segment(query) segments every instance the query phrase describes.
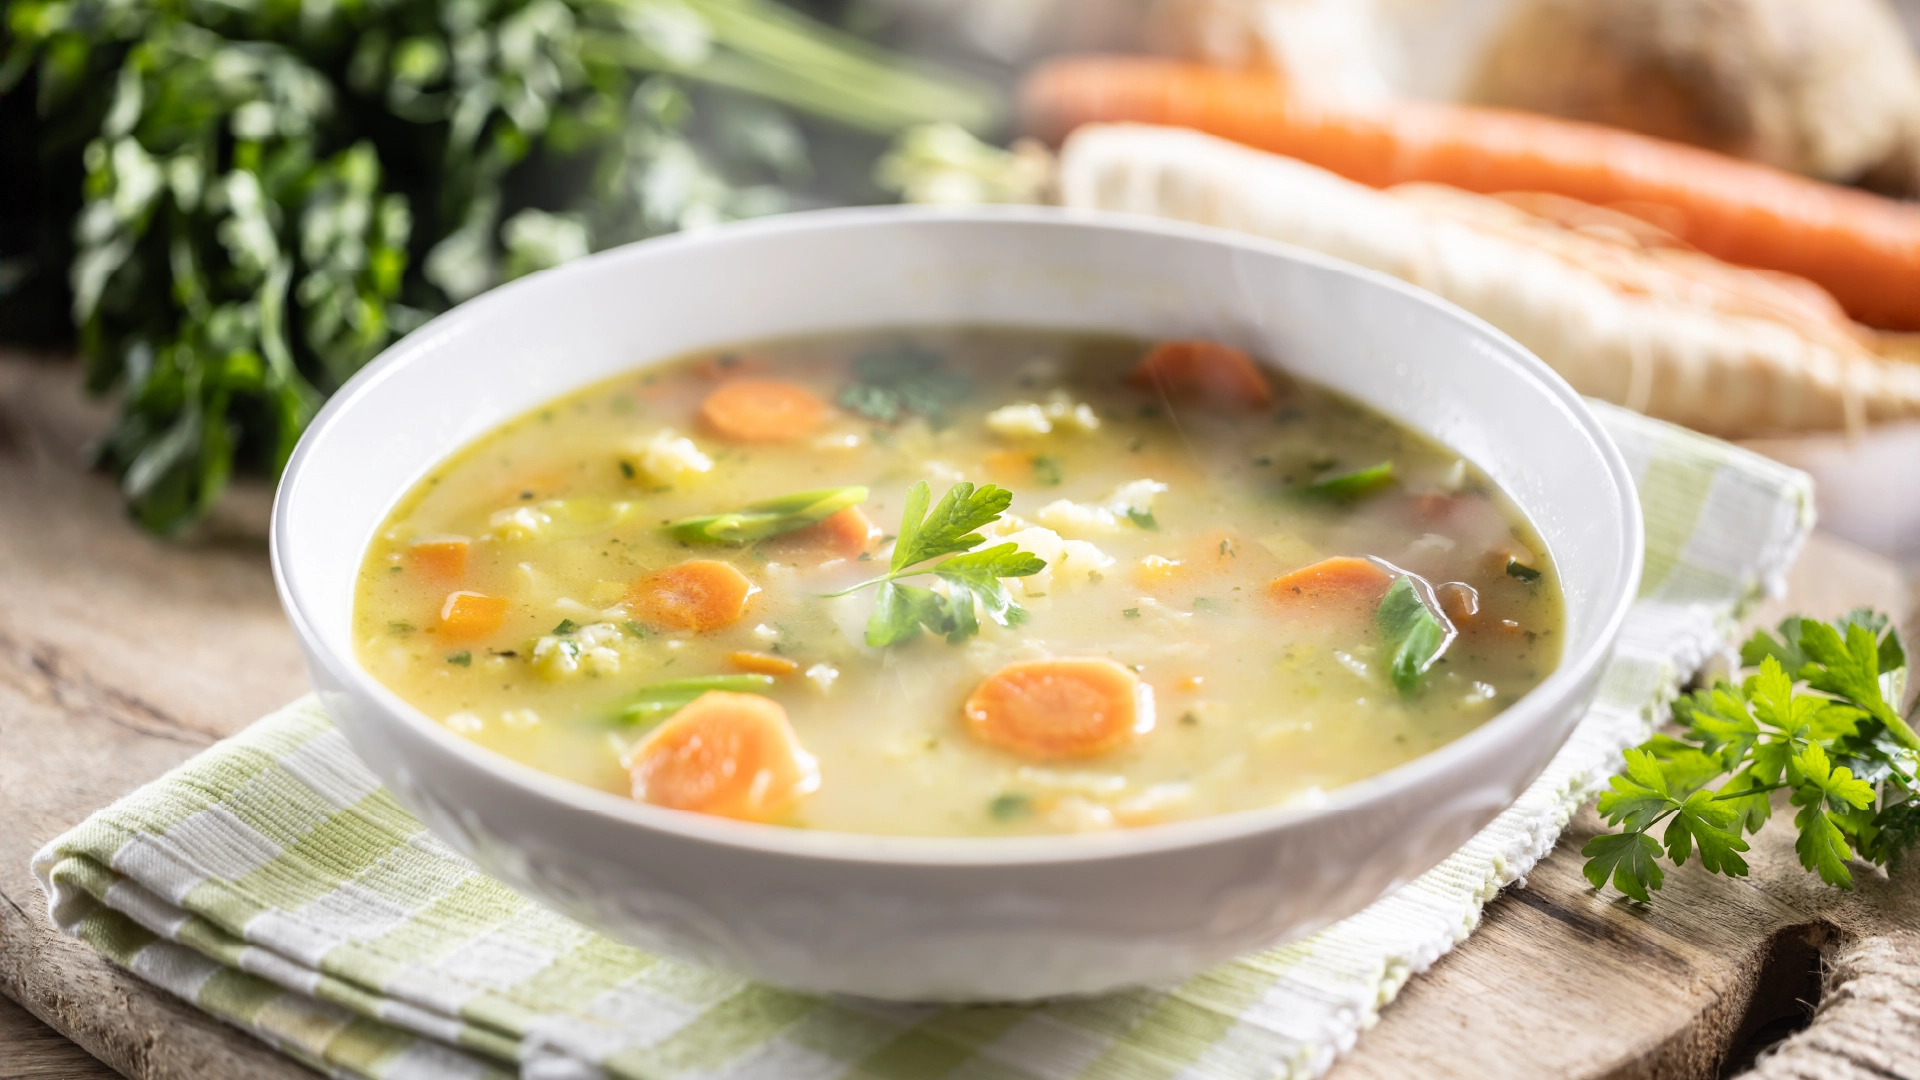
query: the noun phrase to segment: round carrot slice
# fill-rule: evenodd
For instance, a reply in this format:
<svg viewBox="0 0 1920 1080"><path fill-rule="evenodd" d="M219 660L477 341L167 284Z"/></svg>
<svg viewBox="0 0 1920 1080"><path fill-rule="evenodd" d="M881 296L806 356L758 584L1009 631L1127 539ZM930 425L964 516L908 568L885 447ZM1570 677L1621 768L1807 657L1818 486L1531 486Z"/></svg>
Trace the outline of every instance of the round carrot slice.
<svg viewBox="0 0 1920 1080"><path fill-rule="evenodd" d="M758 590L749 579L728 563L715 560L692 560L639 577L629 588L628 599L636 615L644 621L664 629L703 632L731 625L743 616L750 596Z"/></svg>
<svg viewBox="0 0 1920 1080"><path fill-rule="evenodd" d="M1094 657L1020 661L1005 666L980 683L965 702L964 715L970 733L983 742L1035 759L1086 757L1116 749L1152 728L1153 718L1150 691L1130 669L1110 659Z"/></svg>
<svg viewBox="0 0 1920 1080"><path fill-rule="evenodd" d="M1242 351L1220 343L1207 340L1162 341L1153 348L1132 373L1130 381L1139 388L1154 391L1170 399L1196 400L1220 408L1262 408L1271 402L1272 390L1258 366Z"/></svg>
<svg viewBox="0 0 1920 1080"><path fill-rule="evenodd" d="M1377 563L1365 558L1337 556L1292 571L1270 581L1266 587L1268 597L1285 615L1288 634L1331 635L1338 639L1348 639L1366 633L1373 624L1375 611L1394 581L1394 575Z"/></svg>
<svg viewBox="0 0 1920 1080"><path fill-rule="evenodd" d="M807 555L823 559L834 558L856 558L868 549L879 533L858 507L847 507L814 524L770 539L766 542L767 549L781 553Z"/></svg>
<svg viewBox="0 0 1920 1080"><path fill-rule="evenodd" d="M718 387L702 403L701 414L706 424L718 434L735 441L755 443L780 443L803 437L818 428L829 416L829 405L804 387L786 381L737 378Z"/></svg>
<svg viewBox="0 0 1920 1080"><path fill-rule="evenodd" d="M751 821L766 821L776 818L820 784L816 762L800 745L782 706L766 696L710 690L663 723L634 750L631 761L632 796L637 800L670 808Z"/></svg>

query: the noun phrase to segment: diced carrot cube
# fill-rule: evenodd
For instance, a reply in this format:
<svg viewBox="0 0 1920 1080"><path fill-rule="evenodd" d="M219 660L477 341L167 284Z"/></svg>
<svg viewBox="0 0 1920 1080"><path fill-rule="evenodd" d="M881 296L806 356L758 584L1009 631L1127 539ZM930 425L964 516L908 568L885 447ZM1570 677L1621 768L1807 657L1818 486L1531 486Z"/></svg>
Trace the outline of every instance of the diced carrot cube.
<svg viewBox="0 0 1920 1080"><path fill-rule="evenodd" d="M494 632L502 625L508 606L506 598L469 591L455 591L446 596L439 614L441 635L451 640L469 640L485 636Z"/></svg>
<svg viewBox="0 0 1920 1080"><path fill-rule="evenodd" d="M465 577L469 556L469 542L463 538L416 542L407 549L406 560L415 573L426 579L438 582L455 582Z"/></svg>

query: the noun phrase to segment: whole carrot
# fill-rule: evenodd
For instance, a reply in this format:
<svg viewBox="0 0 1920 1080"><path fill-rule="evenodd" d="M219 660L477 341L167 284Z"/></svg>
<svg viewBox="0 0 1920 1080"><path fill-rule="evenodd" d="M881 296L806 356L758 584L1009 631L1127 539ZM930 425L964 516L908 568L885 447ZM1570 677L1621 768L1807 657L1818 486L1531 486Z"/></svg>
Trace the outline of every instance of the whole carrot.
<svg viewBox="0 0 1920 1080"><path fill-rule="evenodd" d="M1086 57L1053 61L1031 74L1021 94L1025 123L1031 132L1056 142L1083 122L1134 121L1192 128L1314 164L1375 187L1431 181L1482 193L1545 191L1638 214L1681 235L1688 243L1727 261L1799 275L1823 285L1858 321L1887 329L1920 330L1920 207L1624 130L1508 110L1406 100L1370 110L1329 109L1297 99L1280 77L1150 58Z"/></svg>

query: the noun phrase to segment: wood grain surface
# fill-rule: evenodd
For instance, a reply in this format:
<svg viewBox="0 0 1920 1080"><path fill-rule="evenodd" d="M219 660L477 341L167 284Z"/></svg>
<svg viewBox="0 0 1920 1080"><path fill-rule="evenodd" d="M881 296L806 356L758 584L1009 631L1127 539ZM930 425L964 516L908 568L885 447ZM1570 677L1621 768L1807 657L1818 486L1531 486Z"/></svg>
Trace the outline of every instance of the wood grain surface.
<svg viewBox="0 0 1920 1080"><path fill-rule="evenodd" d="M69 365L0 355L0 815L0 992L122 1074L143 1080L228 1080L311 1076L248 1038L163 995L52 930L26 864L34 850L96 809L304 690L306 681L273 591L265 552L265 492L244 489L202 533L184 542L156 543L125 523L112 482L83 469L86 441L100 430L105 414L79 399ZM1824 888L1800 870L1779 818L1756 840L1750 879L1727 880L1680 868L1650 908L1587 887L1576 851L1598 827L1588 810L1526 882L1489 904L1480 930L1407 988L1332 1074L1335 1080L1416 1077L1505 1078L1705 1078L1739 1073L1770 1047L1755 1074L1771 1079L1920 1078L1920 875L1909 866L1891 878L1862 867L1854 894ZM1914 604L1892 566L1840 542L1818 537L1796 569L1786 608L1827 615L1861 603L1912 611ZM0 1011L0 1078L111 1076L88 1056L61 1052L32 1021Z"/></svg>

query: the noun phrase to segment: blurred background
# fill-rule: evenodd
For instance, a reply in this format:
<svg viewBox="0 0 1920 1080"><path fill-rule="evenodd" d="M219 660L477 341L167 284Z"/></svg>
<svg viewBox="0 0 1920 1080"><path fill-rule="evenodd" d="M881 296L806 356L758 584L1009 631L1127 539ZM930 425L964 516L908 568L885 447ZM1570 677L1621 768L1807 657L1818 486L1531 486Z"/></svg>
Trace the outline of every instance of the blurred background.
<svg viewBox="0 0 1920 1080"><path fill-rule="evenodd" d="M1909 566L1920 563L1920 11L1920 0L648 0L10 0L0 74L0 362L85 386L105 404L85 452L118 483L132 521L160 536L198 536L240 490L265 491L318 405L380 350L446 308L519 276L631 240L792 209L878 202L1066 202L1223 224L1323 249L1407 278L1473 310L1532 347L1585 392L1750 445L1817 474L1825 528ZM1254 149L1200 161L1114 122L1195 127Z"/></svg>

